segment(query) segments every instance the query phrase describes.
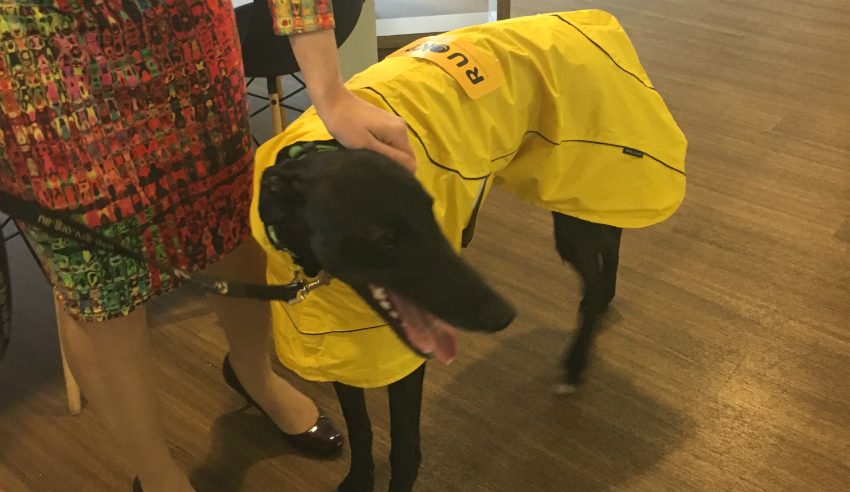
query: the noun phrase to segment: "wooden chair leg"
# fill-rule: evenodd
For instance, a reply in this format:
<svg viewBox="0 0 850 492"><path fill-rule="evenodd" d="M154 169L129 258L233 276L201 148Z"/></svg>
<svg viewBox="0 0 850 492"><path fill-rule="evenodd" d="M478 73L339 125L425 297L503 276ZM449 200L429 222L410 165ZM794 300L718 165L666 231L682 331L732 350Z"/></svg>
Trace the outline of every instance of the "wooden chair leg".
<svg viewBox="0 0 850 492"><path fill-rule="evenodd" d="M65 379L66 389L70 413L77 416L82 411L81 398L81 393L78 385L69 367L66 359L64 347L62 343L64 327L66 320L64 309L58 298L55 298L55 305L57 324L57 328L59 332L60 347Z"/></svg>
<svg viewBox="0 0 850 492"><path fill-rule="evenodd" d="M283 79L282 77L276 77L276 84L277 92L279 96L279 115L281 127L281 131L285 130L287 126L286 108L283 106L284 102Z"/></svg>
<svg viewBox="0 0 850 492"><path fill-rule="evenodd" d="M283 128L281 114L283 111L281 104L281 94L278 88L278 82L279 78L267 78L267 87L269 96L270 110L274 133L275 136L283 132ZM285 120L285 111L283 117Z"/></svg>

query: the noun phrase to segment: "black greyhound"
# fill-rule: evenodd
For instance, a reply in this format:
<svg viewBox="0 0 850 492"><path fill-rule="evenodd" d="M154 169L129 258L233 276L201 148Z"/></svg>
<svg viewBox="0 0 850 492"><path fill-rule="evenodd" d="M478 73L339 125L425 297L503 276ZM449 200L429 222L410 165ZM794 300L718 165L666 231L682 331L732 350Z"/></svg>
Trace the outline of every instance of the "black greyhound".
<svg viewBox="0 0 850 492"><path fill-rule="evenodd" d="M484 282L453 250L437 224L432 211L433 200L413 175L391 160L372 151L340 149L332 152L308 153L299 159L290 159L281 153L276 164L263 172L259 200L260 217L276 246L289 252L308 277L314 277L323 271L351 286L389 325L411 349L425 356L438 356L439 345L425 347L422 329L435 329L434 323L444 323L470 331L495 332L506 328L516 316L513 308Z"/></svg>
<svg viewBox="0 0 850 492"><path fill-rule="evenodd" d="M435 221L431 197L411 174L386 157L369 150L342 150L309 153L295 160L280 152L277 163L263 173L259 199L261 219L276 246L289 252L308 276L315 277L322 271L350 285L393 329L411 349L423 355L439 357L440 350L454 350L440 344L440 325L446 323L469 331L494 332L507 328L515 316L514 310L454 252ZM597 318L614 298L621 229L554 213L555 241L560 256L574 267L584 282L584 296L580 310L582 318L577 335L565 356L562 392L572 392L586 366ZM416 479L420 462L419 417L424 366L407 377L389 386L392 433L392 467L391 492L410 491ZM373 485L372 432L361 389L335 383L349 432L352 454L351 472L339 488L344 492L372 491ZM424 331L437 332L425 337Z"/></svg>
<svg viewBox="0 0 850 492"><path fill-rule="evenodd" d="M263 171L258 203L268 238L312 276L323 270L351 286L413 351L445 362L453 357L455 348L449 325L472 331L493 332L507 327L515 312L462 261L452 247L467 245L488 186L498 186L526 201L553 212L556 251L580 274L584 289L578 331L563 357L560 393L574 392L588 363L597 321L615 296L621 228L644 228L671 217L684 199L687 141L644 70L625 31L610 14L591 10L530 17L476 26L420 41L401 50L346 83L355 95L377 107L405 118L420 168L415 177L377 152L341 149L331 141L298 158L302 144L330 138L315 111L308 111L281 136L258 150L258 166L276 163ZM391 492L410 492L419 466L419 414L423 373L421 368L389 387L392 427ZM362 390L336 384L352 447L352 471L340 487L343 492L372 491L371 431ZM444 235L436 220L440 220L453 244Z"/></svg>

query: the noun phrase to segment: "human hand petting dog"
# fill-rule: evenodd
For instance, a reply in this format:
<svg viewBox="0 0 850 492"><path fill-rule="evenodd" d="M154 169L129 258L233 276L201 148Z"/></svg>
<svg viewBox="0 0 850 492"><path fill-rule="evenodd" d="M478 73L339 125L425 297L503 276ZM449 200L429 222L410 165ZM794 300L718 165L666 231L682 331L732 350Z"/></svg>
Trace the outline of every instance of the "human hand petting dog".
<svg viewBox="0 0 850 492"><path fill-rule="evenodd" d="M415 156L407 134L407 125L402 118L382 110L357 97L342 85L338 95L325 99L316 105L317 112L331 135L346 148L370 149L383 154L401 164L411 172L415 172L417 166Z"/></svg>
<svg viewBox="0 0 850 492"><path fill-rule="evenodd" d="M407 134L407 125L402 118L382 110L357 97L345 87L340 74L336 41L332 30L324 30L290 36L290 43L305 79L308 93L318 114L330 134L345 147L355 149L369 149L383 154L399 163L411 172L415 172L417 166L415 156Z"/></svg>

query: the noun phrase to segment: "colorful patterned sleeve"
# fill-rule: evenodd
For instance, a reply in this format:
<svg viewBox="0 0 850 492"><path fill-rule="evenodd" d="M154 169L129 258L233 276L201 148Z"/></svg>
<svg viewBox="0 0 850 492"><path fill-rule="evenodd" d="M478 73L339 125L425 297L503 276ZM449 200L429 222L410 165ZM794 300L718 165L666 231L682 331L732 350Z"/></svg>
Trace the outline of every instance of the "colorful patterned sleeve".
<svg viewBox="0 0 850 492"><path fill-rule="evenodd" d="M274 21L275 34L284 36L334 28L335 24L333 14L332 0L268 0Z"/></svg>

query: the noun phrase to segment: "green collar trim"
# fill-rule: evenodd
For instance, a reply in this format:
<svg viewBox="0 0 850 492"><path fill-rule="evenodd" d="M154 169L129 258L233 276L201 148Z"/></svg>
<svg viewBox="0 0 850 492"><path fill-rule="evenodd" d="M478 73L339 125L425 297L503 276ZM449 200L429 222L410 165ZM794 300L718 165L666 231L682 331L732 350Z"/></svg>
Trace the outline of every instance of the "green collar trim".
<svg viewBox="0 0 850 492"><path fill-rule="evenodd" d="M282 149L288 160L298 160L310 154L317 152L327 152L339 150L345 148L334 140L328 140L326 141L320 141L298 142ZM297 255L287 248L286 244L278 235L273 225L269 224L265 224L266 235L275 248L288 254L297 262Z"/></svg>
<svg viewBox="0 0 850 492"><path fill-rule="evenodd" d="M327 140L329 141L307 142L298 142L289 146L286 150L288 158L297 160L309 154L316 152L326 152L339 150L343 147L334 140Z"/></svg>

